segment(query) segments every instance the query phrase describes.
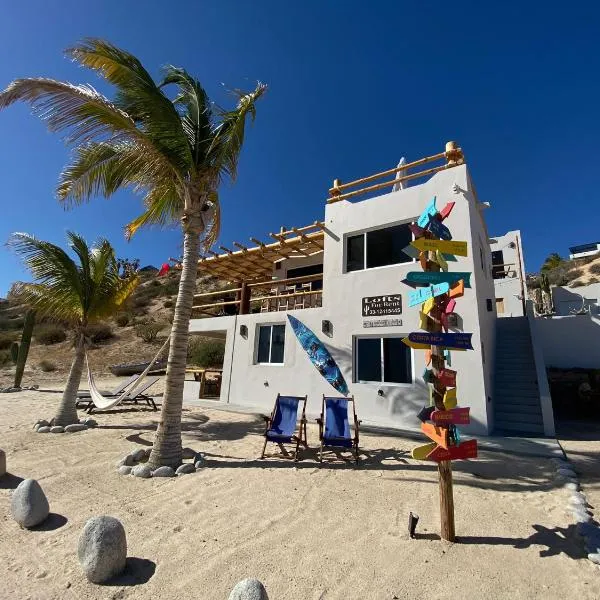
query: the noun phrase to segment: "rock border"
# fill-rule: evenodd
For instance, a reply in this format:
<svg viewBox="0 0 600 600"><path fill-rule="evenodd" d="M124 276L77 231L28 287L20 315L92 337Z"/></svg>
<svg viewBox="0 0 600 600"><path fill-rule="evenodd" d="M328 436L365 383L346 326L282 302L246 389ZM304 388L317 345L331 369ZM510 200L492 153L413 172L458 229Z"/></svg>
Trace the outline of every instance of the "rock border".
<svg viewBox="0 0 600 600"><path fill-rule="evenodd" d="M569 494L566 508L572 516L576 524L576 530L579 536L583 537L587 557L591 562L600 565L600 526L593 521L593 513L581 488L577 474L571 462L567 459L565 454L565 458L552 458L551 460L555 467L557 480L563 483L563 487Z"/></svg>
<svg viewBox="0 0 600 600"><path fill-rule="evenodd" d="M184 448L183 453L183 459L191 459L191 462L183 462L176 470L168 466L162 466L152 470L150 466L146 464L150 456L151 448L138 448L125 456L116 463L116 469L118 474L123 475L129 475L145 479L150 478L163 478L174 477L197 472L205 466L205 457L199 452L197 452L190 448Z"/></svg>
<svg viewBox="0 0 600 600"><path fill-rule="evenodd" d="M38 433L73 433L90 429L96 428L98 425L97 421L91 417L86 417L83 421L65 426L53 425L54 419L48 421L43 419L37 420L33 427L34 431Z"/></svg>

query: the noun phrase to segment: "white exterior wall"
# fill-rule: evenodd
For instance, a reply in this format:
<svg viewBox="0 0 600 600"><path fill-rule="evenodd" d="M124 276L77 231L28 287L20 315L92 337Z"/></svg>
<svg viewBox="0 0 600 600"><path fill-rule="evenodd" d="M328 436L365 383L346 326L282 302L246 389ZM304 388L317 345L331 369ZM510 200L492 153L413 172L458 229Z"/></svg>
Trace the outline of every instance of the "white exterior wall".
<svg viewBox="0 0 600 600"><path fill-rule="evenodd" d="M572 288L565 286L556 286L551 288L554 307L557 316L572 316L572 311L581 309L582 305L590 315L600 316L600 283L592 284Z"/></svg>
<svg viewBox="0 0 600 600"><path fill-rule="evenodd" d="M596 244L596 249L580 252L572 253L568 256L572 260L577 258L581 258L594 255L600 252L600 243Z"/></svg>
<svg viewBox="0 0 600 600"><path fill-rule="evenodd" d="M498 312L498 317L519 317L525 315L524 304L522 297L525 287L525 283L522 278L526 275L520 231L511 231L502 236L497 236L492 239L490 243L490 248L491 252L500 250L503 252L504 264L513 264L511 275L502 279L494 279L495 295L496 299L503 299L504 313ZM511 248L510 243L514 243L515 247Z"/></svg>
<svg viewBox="0 0 600 600"><path fill-rule="evenodd" d="M448 264L451 270L472 272L471 285L457 301L456 313L461 317L463 331L473 333L473 351L452 352L452 369L456 370L459 405L471 407L471 425L466 429L471 432L485 434L491 431L491 400L495 311L488 312L486 300L494 298L490 269L488 236L469 181L466 165L440 172L423 184L356 203L342 202L326 205L324 246L323 307L289 311L313 331L331 352L356 399L359 418L368 424L408 428L418 428L417 412L428 400L428 390L421 378L425 366L423 350L412 351L413 384L369 384L353 382L353 336L405 336L418 329L418 307L408 308L408 294L411 289L400 282L409 270L422 270L416 262L345 273L345 237L365 230L414 221L435 195L439 209L449 200L457 203L445 222L456 240L468 241L469 256ZM276 394L308 395L308 415L319 414L322 394L337 394L313 366L287 323L286 311L192 320L190 327L192 333L224 328L228 330L221 401L245 405L267 412L271 411ZM362 297L389 294L402 294L402 314L390 317L402 319L402 326L363 328ZM254 364L258 326L262 323L286 323L284 365ZM331 321L333 329L332 337L322 334L322 319ZM186 398L198 395L186 381ZM239 334L242 323L249 328L246 340ZM479 247L487 262L481 270ZM456 182L461 190L458 194L451 192ZM485 349L486 363L482 363L482 342ZM301 261L293 261L293 267L302 265Z"/></svg>

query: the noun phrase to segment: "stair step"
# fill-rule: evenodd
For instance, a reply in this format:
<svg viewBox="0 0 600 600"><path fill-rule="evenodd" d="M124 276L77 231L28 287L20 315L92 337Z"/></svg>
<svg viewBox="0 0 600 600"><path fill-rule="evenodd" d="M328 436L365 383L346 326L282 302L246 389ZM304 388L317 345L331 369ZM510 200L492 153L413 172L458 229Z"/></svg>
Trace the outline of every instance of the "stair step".
<svg viewBox="0 0 600 600"><path fill-rule="evenodd" d="M509 378L504 379L502 378L496 378L495 389L503 395L509 395L501 392L505 392L518 395L518 394L529 395L532 393L537 396L538 394L538 387L535 382L519 381L513 380Z"/></svg>
<svg viewBox="0 0 600 600"><path fill-rule="evenodd" d="M542 423L542 417L541 412L538 414L514 414L510 412L495 412L495 418L499 421L510 423L531 424L537 425Z"/></svg>
<svg viewBox="0 0 600 600"><path fill-rule="evenodd" d="M540 404L539 395L531 396L507 395L497 394L495 396L495 404L504 404L512 406L529 405L535 405L539 406Z"/></svg>
<svg viewBox="0 0 600 600"><path fill-rule="evenodd" d="M494 435L502 435L502 433L509 434L521 433L524 434L544 434L544 430L543 425L536 426L530 425L522 426L517 424L513 424L500 422L494 422Z"/></svg>

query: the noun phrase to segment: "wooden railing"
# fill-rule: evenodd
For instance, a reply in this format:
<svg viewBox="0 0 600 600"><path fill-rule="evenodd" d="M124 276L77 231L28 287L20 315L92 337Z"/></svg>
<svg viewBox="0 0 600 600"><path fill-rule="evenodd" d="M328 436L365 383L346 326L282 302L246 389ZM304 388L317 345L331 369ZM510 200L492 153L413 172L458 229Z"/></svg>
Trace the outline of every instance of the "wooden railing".
<svg viewBox="0 0 600 600"><path fill-rule="evenodd" d="M454 142L446 142L446 151L427 157L366 177L344 184L338 179L334 180L332 189L330 188L327 203L333 203L363 195L410 180L428 176L438 172L464 163L464 156L461 148ZM408 174L407 171L428 163L444 159L445 163L428 169ZM393 179L349 191L348 190L389 176L395 176ZM407 173L399 176L400 172Z"/></svg>
<svg viewBox="0 0 600 600"><path fill-rule="evenodd" d="M235 314L246 314L250 312L272 312L282 310L291 310L295 308L310 308L320 306L322 298L322 289L312 289L311 283L324 280L322 274L304 276L282 279L272 279L242 285L238 287L201 293L194 296L194 300L206 300L214 296L229 297L235 294L236 300L220 299L214 302L193 304L193 310L197 313L207 316L219 316L208 309L220 309L225 314L225 307L235 306ZM260 308L255 311L251 310L260 304ZM308 287L308 289L298 289L298 286ZM257 293L256 297L252 295L254 289ZM263 290L269 290L266 294Z"/></svg>

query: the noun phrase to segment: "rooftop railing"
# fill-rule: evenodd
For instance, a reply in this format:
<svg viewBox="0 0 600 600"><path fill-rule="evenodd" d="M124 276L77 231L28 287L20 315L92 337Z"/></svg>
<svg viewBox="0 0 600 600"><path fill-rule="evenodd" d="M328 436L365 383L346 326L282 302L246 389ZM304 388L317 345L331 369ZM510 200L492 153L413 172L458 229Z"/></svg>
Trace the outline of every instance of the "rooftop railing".
<svg viewBox="0 0 600 600"><path fill-rule="evenodd" d="M386 188L395 186L407 181L432 175L440 171L457 166L464 163L464 156L461 148L457 147L457 143L451 141L446 143L445 151L434 155L430 156L366 177L347 183L342 183L339 179L335 179L329 191L329 197L326 203L333 203L353 198ZM444 163L424 170L408 173L408 171L429 163L444 160ZM357 189L352 189L390 176L395 176L392 179Z"/></svg>

